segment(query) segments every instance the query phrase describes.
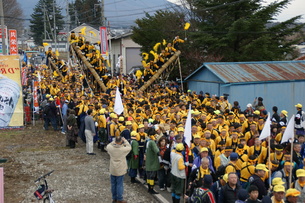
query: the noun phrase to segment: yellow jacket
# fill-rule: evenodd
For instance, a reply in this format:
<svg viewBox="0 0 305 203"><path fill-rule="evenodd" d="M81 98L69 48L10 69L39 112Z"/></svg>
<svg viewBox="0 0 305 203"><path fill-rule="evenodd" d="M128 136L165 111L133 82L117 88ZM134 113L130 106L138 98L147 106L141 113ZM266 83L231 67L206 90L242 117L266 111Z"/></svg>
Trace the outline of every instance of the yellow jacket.
<svg viewBox="0 0 305 203"><path fill-rule="evenodd" d="M259 154L257 158L258 159L258 163L259 163L265 164L265 161L267 157L267 148L266 148L262 146L257 146L257 148L254 144L254 146L251 146L248 151L248 156L254 155L255 151L258 151Z"/></svg>
<svg viewBox="0 0 305 203"><path fill-rule="evenodd" d="M255 166L248 163L249 162L244 162L241 167L241 171L240 172L241 176L240 180L243 182L248 182L249 177L254 174L255 170Z"/></svg>

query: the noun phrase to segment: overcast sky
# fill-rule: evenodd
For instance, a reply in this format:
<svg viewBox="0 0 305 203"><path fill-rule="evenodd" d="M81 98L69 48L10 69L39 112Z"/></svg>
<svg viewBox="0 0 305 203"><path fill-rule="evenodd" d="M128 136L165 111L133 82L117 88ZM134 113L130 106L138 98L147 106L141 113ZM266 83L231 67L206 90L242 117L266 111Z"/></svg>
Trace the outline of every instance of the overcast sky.
<svg viewBox="0 0 305 203"><path fill-rule="evenodd" d="M279 22L280 21L284 21L289 19L295 16L299 15L303 15L302 22L305 22L305 0L292 0L290 5L285 9L283 10L281 14L279 14L277 18ZM264 1L266 5L271 3L276 1L274 0L264 0ZM178 3L182 1L180 0L167 0L170 2L180 4Z"/></svg>
<svg viewBox="0 0 305 203"><path fill-rule="evenodd" d="M278 21L284 21L297 15L303 15L302 22L305 22L305 0L292 0L290 5L285 9L283 10L281 14L277 17ZM37 0L17 0L21 5L24 11L25 18L29 19L31 14L33 13L33 9L37 3L39 1ZM122 0L121 1L115 0L104 0L105 4L110 3L112 4L117 1L118 6L117 8L118 13L120 9L119 4ZM65 4L66 0L56 0L57 4L58 4L63 8L65 8ZM150 0L137 0L137 1L142 2L144 3L142 4L149 4L146 2L144 1L153 2ZM180 0L167 0L167 1L175 3L182 1ZM265 0L266 4L268 4L272 2L274 2L274 0ZM124 2L127 1L133 1L131 0L123 0ZM68 1L71 2L71 0ZM136 0L132 0L135 1L136 1Z"/></svg>

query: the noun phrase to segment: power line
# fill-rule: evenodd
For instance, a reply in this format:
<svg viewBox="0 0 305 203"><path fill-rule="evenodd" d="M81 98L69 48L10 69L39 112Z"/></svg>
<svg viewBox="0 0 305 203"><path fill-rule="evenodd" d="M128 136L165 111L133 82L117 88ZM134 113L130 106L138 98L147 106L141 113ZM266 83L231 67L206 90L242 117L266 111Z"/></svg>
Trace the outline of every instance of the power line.
<svg viewBox="0 0 305 203"><path fill-rule="evenodd" d="M123 10L119 10L119 12L129 12L139 10L143 10L143 8L139 8L137 9ZM162 7L167 6L165 4L163 5L156 6L152 7L149 7L149 9L154 8ZM117 11L111 10L107 10L107 12L115 12Z"/></svg>
<svg viewBox="0 0 305 203"><path fill-rule="evenodd" d="M105 4L106 7L106 5L110 5L114 4L126 1L127 0L123 0L119 1L116 1L112 3Z"/></svg>

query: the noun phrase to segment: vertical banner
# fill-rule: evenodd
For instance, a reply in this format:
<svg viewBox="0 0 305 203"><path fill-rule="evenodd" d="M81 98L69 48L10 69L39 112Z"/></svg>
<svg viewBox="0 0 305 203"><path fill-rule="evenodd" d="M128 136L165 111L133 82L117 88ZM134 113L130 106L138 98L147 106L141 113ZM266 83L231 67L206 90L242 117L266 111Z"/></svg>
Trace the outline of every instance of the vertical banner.
<svg viewBox="0 0 305 203"><path fill-rule="evenodd" d="M10 55L17 55L18 53L18 49L17 45L18 47L17 38L17 31L15 30L9 30L9 37L10 53L9 51Z"/></svg>
<svg viewBox="0 0 305 203"><path fill-rule="evenodd" d="M22 66L21 77L21 82L22 86L25 85L27 85L27 79L28 81L27 74L27 68L25 65L23 68Z"/></svg>
<svg viewBox="0 0 305 203"><path fill-rule="evenodd" d="M24 118L23 113L23 102L21 80L20 68L19 55L4 55L0 57L0 128L7 128L18 127L23 126L24 122L23 121Z"/></svg>
<svg viewBox="0 0 305 203"><path fill-rule="evenodd" d="M33 84L33 95L34 103L34 107L39 107L38 98L38 84L39 82L38 81L34 81Z"/></svg>
<svg viewBox="0 0 305 203"><path fill-rule="evenodd" d="M108 47L107 29L107 27L100 27L100 39L101 45L100 43L101 49L101 53L104 58L107 59Z"/></svg>

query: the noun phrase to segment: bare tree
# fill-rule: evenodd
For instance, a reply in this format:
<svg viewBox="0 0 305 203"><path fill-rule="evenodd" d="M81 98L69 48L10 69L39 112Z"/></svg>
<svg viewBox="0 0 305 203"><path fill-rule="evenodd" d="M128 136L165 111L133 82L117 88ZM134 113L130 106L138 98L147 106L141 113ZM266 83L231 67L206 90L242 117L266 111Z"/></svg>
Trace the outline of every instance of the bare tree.
<svg viewBox="0 0 305 203"><path fill-rule="evenodd" d="M3 0L3 5L5 25L9 28L7 29L16 29L17 31L17 35L22 34L24 18L23 13L23 11L20 5L17 1L18 0Z"/></svg>

